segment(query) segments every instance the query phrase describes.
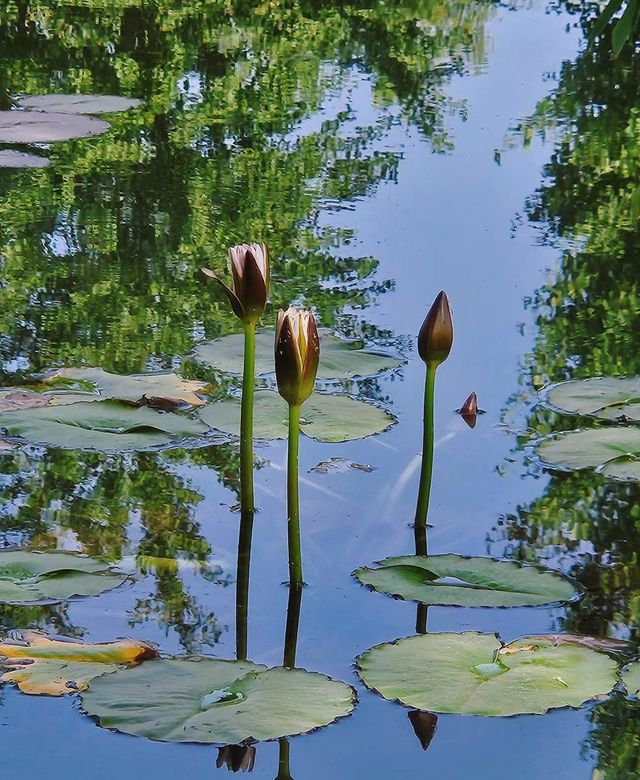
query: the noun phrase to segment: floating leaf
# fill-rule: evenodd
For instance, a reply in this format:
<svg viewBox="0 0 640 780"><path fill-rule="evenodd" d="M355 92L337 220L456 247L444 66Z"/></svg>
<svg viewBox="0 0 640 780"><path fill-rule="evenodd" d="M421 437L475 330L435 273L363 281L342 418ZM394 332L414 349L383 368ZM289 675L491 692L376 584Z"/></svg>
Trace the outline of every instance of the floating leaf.
<svg viewBox="0 0 640 780"><path fill-rule="evenodd" d="M595 417L601 419L617 421L640 421L640 377L601 377L582 380L571 380L553 385L546 390L542 396L545 403L560 412Z"/></svg>
<svg viewBox="0 0 640 780"><path fill-rule="evenodd" d="M71 552L57 551L43 553L23 550L0 551L0 603L24 604L41 601L63 601L75 596L89 596L96 595L119 586L126 580L126 576L114 572L105 561Z"/></svg>
<svg viewBox="0 0 640 780"><path fill-rule="evenodd" d="M640 693L640 660L635 660L624 669L622 673L622 678L626 688L627 692L630 696L638 696Z"/></svg>
<svg viewBox="0 0 640 780"><path fill-rule="evenodd" d="M97 677L158 656L157 650L146 643L127 639L109 643L86 644L61 638L52 638L38 631L22 630L13 633L16 638L0 640L0 681L6 683L16 683L22 692L29 694L58 696L87 689L89 682Z"/></svg>
<svg viewBox="0 0 640 780"><path fill-rule="evenodd" d="M268 668L248 662L220 660L206 657L162 659L96 681L83 696L83 706L88 714L96 717L102 727L161 741L231 744L272 739L305 732L328 724L352 711L355 705L355 694L350 686L319 674L298 669Z"/></svg>
<svg viewBox="0 0 640 780"><path fill-rule="evenodd" d="M362 567L354 572L355 577L363 584L379 592L428 604L474 607L506 607L565 602L576 598L578 593L569 580L558 574L531 566L524 566L511 561L500 561L482 557L465 557L452 554L430 556L407 556L391 557L376 563L377 568Z"/></svg>
<svg viewBox="0 0 640 780"><path fill-rule="evenodd" d="M376 469L371 465L358 463L345 458L336 457L332 457L327 460L319 462L318 464L310 469L310 472L322 474L326 474L332 472L346 472L353 470L370 473Z"/></svg>
<svg viewBox="0 0 640 780"><path fill-rule="evenodd" d="M302 406L301 429L304 434L319 441L339 442L363 438L386 430L396 420L389 413L375 406L346 396L314 393ZM266 390L255 392L254 419L254 434L256 438L269 439L285 439L288 434L288 405L277 392ZM240 402L235 397L210 404L202 409L199 414L206 424L225 433L238 435L240 428Z"/></svg>
<svg viewBox="0 0 640 780"><path fill-rule="evenodd" d="M208 429L200 422L181 415L158 412L146 407L139 408L117 401L105 400L0 413L0 430L4 429L10 434L38 444L68 449L85 449L106 452L118 452L144 449L169 445L186 438L203 435Z"/></svg>
<svg viewBox="0 0 640 780"><path fill-rule="evenodd" d="M208 386L205 382L185 379L171 372L164 372L129 375L118 375L107 372L100 368L89 368L78 367L58 369L47 377L48 382L60 379L69 379L92 384L100 395L105 398L135 402L139 402L143 399L163 399L174 402L180 402L194 406L202 405L206 402L196 394Z"/></svg>
<svg viewBox="0 0 640 780"><path fill-rule="evenodd" d="M30 95L20 98L19 105L24 109L71 114L96 114L122 112L140 105L141 101L137 99L110 95L62 94L45 94L41 95Z"/></svg>
<svg viewBox="0 0 640 780"><path fill-rule="evenodd" d="M338 338L326 329L320 329L320 358L317 379L346 379L358 376L372 376L386 370L396 368L404 362L389 355L364 348L363 341ZM244 340L243 334L234 334L197 346L195 353L197 358L213 368L226 373L241 374L243 364ZM274 331L259 332L256 337L256 375L265 375L275 372L274 357Z"/></svg>
<svg viewBox="0 0 640 780"><path fill-rule="evenodd" d="M47 168L50 164L50 160L44 157L10 149L0 150L0 168L14 168L18 169L35 168Z"/></svg>
<svg viewBox="0 0 640 780"><path fill-rule="evenodd" d="M49 113L33 111L17 111L0 111L0 143L48 143L100 135L110 129L110 125L106 121L87 116L62 113Z"/></svg>
<svg viewBox="0 0 640 780"><path fill-rule="evenodd" d="M357 661L360 676L365 684L385 697L415 708L437 712L491 716L505 716L528 713L541 714L552 708L577 707L586 701L605 695L611 691L618 679L616 662L606 654L574 642L563 642L561 637L525 637L505 646L492 634L466 632L425 634L374 647L360 656Z"/></svg>
<svg viewBox="0 0 640 780"><path fill-rule="evenodd" d="M565 432L541 439L535 446L538 457L546 467L564 470L578 470L588 468L593 468L607 476L620 479L633 480L640 480L640 429L635 427L605 427Z"/></svg>

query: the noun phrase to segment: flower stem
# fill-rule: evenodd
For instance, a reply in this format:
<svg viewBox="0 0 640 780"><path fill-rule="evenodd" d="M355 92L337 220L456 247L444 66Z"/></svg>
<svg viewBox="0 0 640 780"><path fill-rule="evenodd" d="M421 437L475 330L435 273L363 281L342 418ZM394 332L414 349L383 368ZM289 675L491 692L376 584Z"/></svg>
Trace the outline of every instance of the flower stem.
<svg viewBox="0 0 640 780"><path fill-rule="evenodd" d="M236 660L246 660L248 651L248 618L249 584L251 547L254 513L250 511L242 511L239 532L236 579Z"/></svg>
<svg viewBox="0 0 640 780"><path fill-rule="evenodd" d="M294 669L295 665L301 606L302 594L302 588L298 586L290 587L287 611L285 632L284 651L283 666Z"/></svg>
<svg viewBox="0 0 640 780"><path fill-rule="evenodd" d="M240 454L240 480L241 498L240 503L242 512L254 512L253 467L253 421L255 374L255 323L246 323L244 327L244 365L241 409Z"/></svg>
<svg viewBox="0 0 640 780"><path fill-rule="evenodd" d="M290 745L288 739L283 738L278 741L279 746L278 774L276 780L292 780L290 772Z"/></svg>
<svg viewBox="0 0 640 780"><path fill-rule="evenodd" d="M428 555L427 534L427 519L431 488L433 464L434 434L434 397L436 370L436 366L432 364L427 364L424 401L423 442L421 472L418 499L414 524L414 529L416 549L416 555Z"/></svg>
<svg viewBox="0 0 640 780"><path fill-rule="evenodd" d="M300 405L291 404L289 408L288 443L287 494L287 514L290 587L302 587L303 583L302 574L302 565L300 531L298 472L298 462L300 419Z"/></svg>

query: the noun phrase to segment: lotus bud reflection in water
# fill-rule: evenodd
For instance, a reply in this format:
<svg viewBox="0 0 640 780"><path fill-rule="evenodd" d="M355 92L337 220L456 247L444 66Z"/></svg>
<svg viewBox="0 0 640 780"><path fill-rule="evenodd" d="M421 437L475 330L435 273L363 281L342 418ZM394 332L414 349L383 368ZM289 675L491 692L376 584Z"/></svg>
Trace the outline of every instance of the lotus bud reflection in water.
<svg viewBox="0 0 640 780"><path fill-rule="evenodd" d="M233 246L229 250L229 267L232 278L231 288L213 271L207 268L202 269L204 274L218 283L226 294L236 316L246 324L256 324L264 312L269 290L270 268L268 251L265 244L250 243Z"/></svg>
<svg viewBox="0 0 640 780"><path fill-rule="evenodd" d="M408 718L419 741L423 750L427 750L432 741L436 731L438 722L438 718L436 714L426 711L415 710L408 713Z"/></svg>
<svg viewBox="0 0 640 780"><path fill-rule="evenodd" d="M465 401L458 412L470 428L474 428L476 426L478 413L477 396L475 392L472 392Z"/></svg>
<svg viewBox="0 0 640 780"><path fill-rule="evenodd" d="M306 401L313 391L317 372L320 352L318 332L313 314L307 310L300 310L290 306L286 311L280 310L277 317L275 347L275 364L278 389L280 394L290 406L299 406Z"/></svg>
<svg viewBox="0 0 640 780"><path fill-rule="evenodd" d="M435 367L445 361L449 354L453 343L453 328L451 312L447 296L442 290L435 299L421 327L418 337L418 347L419 355L426 364Z"/></svg>
<svg viewBox="0 0 640 780"><path fill-rule="evenodd" d="M215 767L220 768L225 765L229 771L236 772L251 772L254 768L256 752L255 746L239 745L227 745L218 749L218 754Z"/></svg>

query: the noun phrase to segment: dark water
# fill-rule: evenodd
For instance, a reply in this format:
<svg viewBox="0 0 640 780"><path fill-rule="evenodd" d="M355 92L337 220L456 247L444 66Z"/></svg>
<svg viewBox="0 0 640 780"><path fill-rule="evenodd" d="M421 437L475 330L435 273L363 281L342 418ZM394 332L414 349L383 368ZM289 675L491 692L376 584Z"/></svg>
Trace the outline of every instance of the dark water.
<svg viewBox="0 0 640 780"><path fill-rule="evenodd" d="M522 634L563 630L634 639L639 612L638 489L588 474L549 476L528 460L526 441L550 429L552 415L532 407L534 390L565 377L639 372L638 234L624 201L638 167L637 68L627 55L616 62L585 52L580 9L523 4L508 8L481 2L345 3L135 3L20 3L0 9L0 83L7 94L81 91L139 96L143 107L112 117L113 130L100 138L53 145L46 171L0 171L0 364L5 386L50 366L87 364L122 373L170 367L210 380L188 356L198 341L235 331L236 321L196 273L203 261L220 268L228 244L266 239L274 257L272 310L292 300L314 307L321 324L403 353L409 362L397 372L346 387L353 395L381 403L398 417L398 425L379 437L334 446L302 439L301 454L305 580L297 663L356 685L360 699L355 715L317 733L290 740L290 772L296 779L408 777L624 778L637 776L640 710L616 696L594 707L506 719L441 716L432 746L423 753L404 709L364 690L352 670L355 656L372 645L414 633L416 606L364 591L349 576L356 566L410 550L420 448L423 366L413 349L413 338L435 293L445 288L454 306L456 347L438 376L437 443L429 551L503 555L561 568L590 588L585 599L564 609L429 609L429 630L496 630L506 641ZM201 450L119 456L37 449L0 456L0 543L75 549L122 560L140 575L132 587L64 606L0 609L0 628L35 626L99 642L127 634L156 642L165 653L202 651L234 657L234 583L238 522L238 455L232 444ZM23 696L8 686L0 690L0 747L3 778L218 777L215 747L158 744L101 730L80 714L77 702ZM260 446L249 622L249 656L258 663L280 664L287 604L284 487L285 443ZM375 471L316 474L308 469L333 456L371 465ZM487 412L472 431L453 412L473 389ZM279 745L258 745L254 777L276 777ZM144 556L181 560L180 565L149 571Z"/></svg>

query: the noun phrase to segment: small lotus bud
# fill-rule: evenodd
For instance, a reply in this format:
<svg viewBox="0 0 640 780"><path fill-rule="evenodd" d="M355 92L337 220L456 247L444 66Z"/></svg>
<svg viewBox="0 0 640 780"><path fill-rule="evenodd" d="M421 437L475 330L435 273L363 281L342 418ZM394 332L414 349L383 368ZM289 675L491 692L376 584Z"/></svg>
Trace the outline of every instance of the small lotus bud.
<svg viewBox="0 0 640 780"><path fill-rule="evenodd" d="M470 428L474 428L476 426L478 413L477 398L476 393L472 392L468 397L460 408L459 413Z"/></svg>
<svg viewBox="0 0 640 780"><path fill-rule="evenodd" d="M277 319L275 341L275 361L276 375L279 393L290 405L300 405L310 396L313 390L318 366L320 349L318 332L313 314L307 310L299 310L290 306L286 311L280 309Z"/></svg>
<svg viewBox="0 0 640 780"><path fill-rule="evenodd" d="M218 756L216 762L216 767L220 768L225 765L229 771L236 772L251 772L254 768L256 752L255 746L239 745L227 745L218 749Z"/></svg>
<svg viewBox="0 0 640 780"><path fill-rule="evenodd" d="M438 718L434 713L416 710L408 713L408 717L411 723L415 733L419 740L423 750L427 750L435 734L437 728Z"/></svg>
<svg viewBox="0 0 640 780"><path fill-rule="evenodd" d="M424 362L435 367L446 360L450 352L453 341L453 327L450 306L446 295L443 291L438 294L423 323L418 336L418 352Z"/></svg>
<svg viewBox="0 0 640 780"><path fill-rule="evenodd" d="M240 244L229 249L229 266L232 278L231 288L213 271L207 268L201 268L204 274L218 283L226 294L233 310L237 317L247 324L255 324L263 314L267 302L270 274L270 266L268 252L265 244Z"/></svg>

